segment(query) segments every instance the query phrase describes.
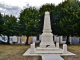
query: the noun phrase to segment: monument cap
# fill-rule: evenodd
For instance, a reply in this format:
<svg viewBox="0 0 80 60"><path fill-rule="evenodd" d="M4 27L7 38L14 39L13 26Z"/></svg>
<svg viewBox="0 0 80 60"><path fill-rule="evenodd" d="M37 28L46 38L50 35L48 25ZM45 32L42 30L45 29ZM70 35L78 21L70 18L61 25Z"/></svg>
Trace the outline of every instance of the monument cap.
<svg viewBox="0 0 80 60"><path fill-rule="evenodd" d="M49 11L46 11L45 14L49 14Z"/></svg>

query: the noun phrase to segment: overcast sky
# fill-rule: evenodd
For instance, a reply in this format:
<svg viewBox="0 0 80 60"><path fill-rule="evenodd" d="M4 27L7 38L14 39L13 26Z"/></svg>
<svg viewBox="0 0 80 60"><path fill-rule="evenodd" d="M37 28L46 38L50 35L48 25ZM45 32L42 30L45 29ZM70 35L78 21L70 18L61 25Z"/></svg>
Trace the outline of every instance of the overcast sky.
<svg viewBox="0 0 80 60"><path fill-rule="evenodd" d="M5 12L5 14L9 14L10 15L11 14L17 16L15 17L19 16L19 14L21 10L21 9L26 8L30 6L34 6L39 7L44 4L48 3L52 3L56 5L57 5L63 1L65 0L0 0L0 12L4 14Z"/></svg>

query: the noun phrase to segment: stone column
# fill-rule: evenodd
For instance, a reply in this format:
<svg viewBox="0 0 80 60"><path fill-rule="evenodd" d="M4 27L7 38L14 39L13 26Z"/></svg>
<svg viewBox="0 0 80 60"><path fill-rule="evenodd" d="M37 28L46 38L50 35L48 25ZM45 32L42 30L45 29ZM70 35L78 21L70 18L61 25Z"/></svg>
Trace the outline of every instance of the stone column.
<svg viewBox="0 0 80 60"><path fill-rule="evenodd" d="M45 13L44 20L44 24L43 28L42 39L40 45L41 48L45 48L48 44L49 47L55 47L53 40L53 34L50 32L52 32L51 27L50 18L50 14L47 10Z"/></svg>

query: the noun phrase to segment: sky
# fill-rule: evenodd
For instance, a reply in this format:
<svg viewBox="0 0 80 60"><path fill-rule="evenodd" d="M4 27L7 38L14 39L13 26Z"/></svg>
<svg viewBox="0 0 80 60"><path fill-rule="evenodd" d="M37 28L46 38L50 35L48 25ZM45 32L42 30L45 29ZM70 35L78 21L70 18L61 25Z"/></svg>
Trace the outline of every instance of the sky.
<svg viewBox="0 0 80 60"><path fill-rule="evenodd" d="M63 1L65 0L0 0L0 11L3 15L4 13L10 15L11 15L11 14L17 17L19 16L21 10L30 6L40 7L42 5L48 3L52 3L56 5L57 5Z"/></svg>

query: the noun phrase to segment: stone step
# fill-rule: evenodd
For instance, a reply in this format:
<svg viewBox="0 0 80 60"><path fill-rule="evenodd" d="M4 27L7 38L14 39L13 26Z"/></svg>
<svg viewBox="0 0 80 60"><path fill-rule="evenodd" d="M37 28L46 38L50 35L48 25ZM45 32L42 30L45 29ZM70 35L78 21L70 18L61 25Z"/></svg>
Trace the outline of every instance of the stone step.
<svg viewBox="0 0 80 60"><path fill-rule="evenodd" d="M58 54L62 54L64 52L62 51L35 51L36 54L43 53L50 53L53 54L51 53Z"/></svg>
<svg viewBox="0 0 80 60"><path fill-rule="evenodd" d="M64 60L60 55L50 54L43 54L42 56L42 60Z"/></svg>
<svg viewBox="0 0 80 60"><path fill-rule="evenodd" d="M38 47L37 46L36 51L60 51L62 49L58 48L40 48Z"/></svg>

